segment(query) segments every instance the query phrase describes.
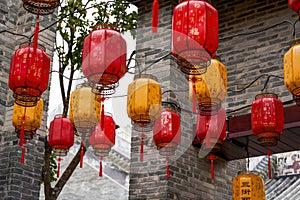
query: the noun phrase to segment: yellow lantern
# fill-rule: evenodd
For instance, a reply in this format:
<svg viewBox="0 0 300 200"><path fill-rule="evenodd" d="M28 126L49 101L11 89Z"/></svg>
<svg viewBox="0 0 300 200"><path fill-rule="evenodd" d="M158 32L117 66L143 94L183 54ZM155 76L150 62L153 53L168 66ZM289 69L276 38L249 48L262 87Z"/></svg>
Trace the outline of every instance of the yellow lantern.
<svg viewBox="0 0 300 200"><path fill-rule="evenodd" d="M299 104L300 106L300 44L293 44L291 48L289 50L284 56L284 83L287 88L292 94L298 106Z"/></svg>
<svg viewBox="0 0 300 200"><path fill-rule="evenodd" d="M162 99L161 95L162 96L160 84L157 81L156 77L149 75L141 75L133 81L128 87L127 104L127 112L132 121L133 126L135 130L142 131L149 130L153 126L154 122L160 115Z"/></svg>
<svg viewBox="0 0 300 200"><path fill-rule="evenodd" d="M257 200L264 200L266 199L265 194L264 182L262 178L258 175L251 173L243 173L234 178L233 183L232 190L233 188L233 200L242 200L246 199Z"/></svg>
<svg viewBox="0 0 300 200"><path fill-rule="evenodd" d="M71 94L70 103L70 107L69 116L71 121L74 125L79 133L86 134L91 134L96 125L99 123L100 117L100 110L101 102L100 97L92 92L92 88L84 85L79 85L76 90L74 90Z"/></svg>
<svg viewBox="0 0 300 200"><path fill-rule="evenodd" d="M211 112L217 112L221 106L221 102L225 99L227 92L227 78L226 67L221 62L216 59L212 59L210 65L207 69L207 71L205 74L193 76L189 76L189 95L191 99L196 98L197 103L199 106L201 116L202 115L211 115L215 114Z"/></svg>
<svg viewBox="0 0 300 200"><path fill-rule="evenodd" d="M43 105L43 100L41 99L37 102L37 106L29 107L21 106L15 103L14 106L12 121L13 126L15 127L15 131L20 139L28 140L32 139L36 132L36 130L40 128L41 123L42 119ZM23 133L25 134L21 135L19 135L24 131Z"/></svg>

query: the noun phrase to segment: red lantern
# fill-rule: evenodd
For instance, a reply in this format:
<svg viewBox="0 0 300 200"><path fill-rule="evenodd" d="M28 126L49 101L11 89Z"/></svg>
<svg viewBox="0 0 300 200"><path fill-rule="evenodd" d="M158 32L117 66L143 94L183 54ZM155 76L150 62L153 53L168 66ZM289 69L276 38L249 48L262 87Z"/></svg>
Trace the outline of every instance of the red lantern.
<svg viewBox="0 0 300 200"><path fill-rule="evenodd" d="M209 151L210 153L207 157L210 160L211 164L210 170L211 172L211 179L214 179L214 161L217 157L211 153L218 152L220 150L222 142L226 139L226 113L224 108L222 108L216 113L218 114L210 116L204 115L198 115L197 117L196 134L199 141L203 144L203 148Z"/></svg>
<svg viewBox="0 0 300 200"><path fill-rule="evenodd" d="M44 47L39 46L35 48L29 43L22 43L20 47L15 53L12 57L10 65L10 71L8 84L10 89L14 91L15 103L22 106L35 106L40 98L41 94L47 89L48 85L49 74L50 68L50 58L46 55Z"/></svg>
<svg viewBox="0 0 300 200"><path fill-rule="evenodd" d="M175 7L173 12L172 29L172 53L178 60L178 64L181 66L181 70L185 73L191 75L197 75L205 73L210 61L211 55L213 58L218 46L218 14L217 10L205 1L201 0L186 0Z"/></svg>
<svg viewBox="0 0 300 200"><path fill-rule="evenodd" d="M196 133L199 141L203 144L205 148L209 149L211 152L215 152L220 150L221 144L226 138L226 113L224 108L221 108L216 115L209 116L205 115L197 115L197 120Z"/></svg>
<svg viewBox="0 0 300 200"><path fill-rule="evenodd" d="M127 51L126 42L123 38L120 32L114 30L108 29L98 29L91 32L84 40L82 60L82 69L83 73L93 85L96 85L100 91L101 94L113 93L114 89L117 85L120 78L124 76L127 70L126 63L126 59Z"/></svg>
<svg viewBox="0 0 300 200"><path fill-rule="evenodd" d="M299 14L300 8L300 1L298 0L288 0L288 3L289 7L299 15L300 13Z"/></svg>
<svg viewBox="0 0 300 200"><path fill-rule="evenodd" d="M66 156L69 149L69 148L73 146L74 142L74 131L72 123L69 119L58 114L50 124L48 140L49 145L51 146L56 156Z"/></svg>
<svg viewBox="0 0 300 200"><path fill-rule="evenodd" d="M252 104L252 111L251 115L252 119L252 128L253 134L257 136L260 144L264 146L273 146L277 145L277 142L281 133L282 133L284 126L284 114L282 101L278 99L276 94L270 93L264 93L256 95L255 100Z"/></svg>
<svg viewBox="0 0 300 200"><path fill-rule="evenodd" d="M59 177L60 167L60 161L63 160L59 157L61 156L66 156L69 149L69 148L73 146L74 142L74 131L72 123L69 119L58 114L50 124L48 139L48 142L52 149L55 155L58 156L57 160L58 162L57 177Z"/></svg>
<svg viewBox="0 0 300 200"><path fill-rule="evenodd" d="M284 111L282 101L278 99L276 94L272 93L264 93L256 95L255 100L252 104L251 120L252 120L252 133L258 137L258 141L261 145L269 147L277 145L277 141L279 140L279 137L283 130L284 126ZM270 161L270 149L267 153L269 157L269 178L271 178Z"/></svg>
<svg viewBox="0 0 300 200"><path fill-rule="evenodd" d="M174 155L177 147L180 143L181 138L180 131L180 107L175 104L172 104L168 102L164 102L162 103L163 107L163 111L162 111L160 116L155 122L153 129L153 136L154 142L156 145L160 155L166 156L167 163L166 166L167 172L167 176L169 179L170 175L170 174L168 162L168 157Z"/></svg>
<svg viewBox="0 0 300 200"><path fill-rule="evenodd" d="M108 156L109 153L111 148L115 145L115 133L116 125L112 117L106 114L103 119L105 119L103 123L100 121L99 125L96 126L95 130L91 135L89 138L89 142L92 146L96 155L100 157L100 165L99 176L102 176L102 159L107 156ZM103 129L101 128L103 125Z"/></svg>

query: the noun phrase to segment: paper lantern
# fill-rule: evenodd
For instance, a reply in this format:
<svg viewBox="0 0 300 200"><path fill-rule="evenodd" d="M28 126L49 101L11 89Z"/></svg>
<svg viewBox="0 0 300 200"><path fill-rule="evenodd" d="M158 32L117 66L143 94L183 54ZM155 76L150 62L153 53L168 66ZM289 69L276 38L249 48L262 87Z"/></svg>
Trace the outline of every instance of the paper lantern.
<svg viewBox="0 0 300 200"><path fill-rule="evenodd" d="M220 150L222 142L226 139L226 113L224 108L221 108L216 115L209 116L197 115L196 135L197 135L198 140L202 143L204 148L208 149L211 152L216 152Z"/></svg>
<svg viewBox="0 0 300 200"><path fill-rule="evenodd" d="M288 0L288 3L289 7L299 15L300 13L299 14L300 6L300 1L298 0Z"/></svg>
<svg viewBox="0 0 300 200"><path fill-rule="evenodd" d="M277 141L279 140L279 137L283 130L284 126L284 113L282 101L278 99L276 94L272 93L263 93L256 95L255 100L252 104L251 121L252 119L252 131L254 135L256 135L260 144L267 147L277 145Z"/></svg>
<svg viewBox="0 0 300 200"><path fill-rule="evenodd" d="M97 126L94 131L89 138L89 143L91 144L95 154L100 157L100 165L99 176L102 176L102 158L107 157L111 149L115 144L115 139L116 131L115 133L116 125L111 115L106 114L104 117L103 128L102 128L101 124L97 125Z"/></svg>
<svg viewBox="0 0 300 200"><path fill-rule="evenodd" d="M151 130L155 120L160 116L161 106L162 101L160 84L157 82L155 77L150 75L142 75L137 78L131 83L130 83L128 87L127 102L127 112L132 121L133 127L135 130L142 131L147 131Z"/></svg>
<svg viewBox="0 0 300 200"><path fill-rule="evenodd" d="M73 126L71 120L66 117L60 116L62 115L57 115L50 124L48 139L48 142L50 146L51 146L53 151L56 156L66 156L69 149L69 148L73 146L74 142L74 131Z"/></svg>
<svg viewBox="0 0 300 200"><path fill-rule="evenodd" d="M79 133L85 135L90 135L92 132L95 126L99 123L100 117L100 110L101 102L100 97L92 92L92 88L85 85L78 85L76 90L75 90L71 93L70 104L70 114L69 112L70 119Z"/></svg>
<svg viewBox="0 0 300 200"><path fill-rule="evenodd" d="M265 200L266 198L265 193L264 182L262 178L259 175L251 173L243 173L238 175L238 176L234 178L232 186L233 192L233 200L251 199L252 200Z"/></svg>
<svg viewBox="0 0 300 200"><path fill-rule="evenodd" d="M226 139L226 113L224 108L221 108L216 114L211 116L203 115L198 114L197 116L196 133L198 140L202 143L201 150L202 148L209 153L207 157L210 161L210 166L211 178L213 181L214 177L214 160L217 158L213 153L220 151L222 142Z"/></svg>
<svg viewBox="0 0 300 200"><path fill-rule="evenodd" d="M36 130L39 129L42 121L43 103L43 101L44 100L40 99L35 106L29 107L27 107L21 106L15 103L14 106L13 114L12 119L12 123L15 128L15 131L20 139L20 142L24 140L31 140L36 133Z"/></svg>
<svg viewBox="0 0 300 200"><path fill-rule="evenodd" d="M38 46L37 48L33 48L32 43L23 43L16 51L12 57L10 65L10 70L8 84L9 88L14 92L15 103L24 106L34 106L40 98L41 94L47 89L48 85L50 66L50 58L46 55L45 50L42 46Z"/></svg>
<svg viewBox="0 0 300 200"><path fill-rule="evenodd" d="M271 178L271 163L270 159L271 153L269 147L277 145L281 133L282 133L284 126L284 111L282 102L278 99L276 94L272 93L264 93L256 95L255 100L252 104L251 118L252 124L252 130L253 134L257 136L259 143L264 146L268 147L267 156L268 154L268 177Z"/></svg>
<svg viewBox="0 0 300 200"><path fill-rule="evenodd" d="M194 76L190 76L188 80L189 82L189 96L193 101L193 105L198 104L201 115L213 115L220 109L222 101L224 100L227 94L227 77L226 68L221 62L216 59L212 59L210 65L207 69L207 71L205 74Z"/></svg>
<svg viewBox="0 0 300 200"><path fill-rule="evenodd" d="M31 13L36 14L45 15L53 13L56 7L58 7L60 3L60 0L23 0L23 5L26 10Z"/></svg>
<svg viewBox="0 0 300 200"><path fill-rule="evenodd" d="M174 56L178 59L178 63L182 71L187 74L192 75L197 75L205 73L210 61L210 58L213 57L218 47L218 13L215 8L205 1L197 0L186 0L175 7L173 11L172 28L172 47L171 51Z"/></svg>
<svg viewBox="0 0 300 200"><path fill-rule="evenodd" d="M156 145L160 155L166 156L167 163L166 165L167 175L168 179L170 176L169 165L169 161L168 157L174 155L177 147L180 143L181 138L180 131L180 107L176 104L168 102L163 102L162 105L163 109L160 116L156 121L153 128L153 138L155 145Z"/></svg>
<svg viewBox="0 0 300 200"><path fill-rule="evenodd" d="M117 86L119 79L123 77L127 71L126 63L126 59L127 51L126 42L123 38L120 32L110 29L98 29L92 31L84 40L82 60L82 68L83 74L87 77L89 81L95 85L95 92L102 94L106 94L113 91L114 93L114 88Z"/></svg>
<svg viewBox="0 0 300 200"><path fill-rule="evenodd" d="M300 56L300 45L295 43L284 56L284 83L286 87L292 94L298 106L300 105ZM299 6L300 6L300 1L298 2Z"/></svg>

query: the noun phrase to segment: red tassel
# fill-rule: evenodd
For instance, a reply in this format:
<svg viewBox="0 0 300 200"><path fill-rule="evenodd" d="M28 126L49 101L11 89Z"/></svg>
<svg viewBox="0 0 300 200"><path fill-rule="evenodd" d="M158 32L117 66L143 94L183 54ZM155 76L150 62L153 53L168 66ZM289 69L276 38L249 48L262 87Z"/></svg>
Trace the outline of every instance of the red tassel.
<svg viewBox="0 0 300 200"><path fill-rule="evenodd" d="M154 0L153 2L152 9L152 32L155 33L157 32L158 27L158 23L159 7L158 0Z"/></svg>
<svg viewBox="0 0 300 200"><path fill-rule="evenodd" d="M208 156L208 158L210 161L210 167L211 179L214 180L214 161L216 158L216 156L211 154Z"/></svg>
<svg viewBox="0 0 300 200"><path fill-rule="evenodd" d="M56 176L57 174L57 178L59 178L60 174L60 170L61 166L60 161L61 163L62 158L58 157L60 158L57 158L58 166Z"/></svg>
<svg viewBox="0 0 300 200"><path fill-rule="evenodd" d="M144 148L144 142L145 136L143 132L142 135L140 146L140 161L143 162L143 158Z"/></svg>
<svg viewBox="0 0 300 200"><path fill-rule="evenodd" d="M22 153L20 162L23 164L24 164L25 158L25 148L26 147L22 146Z"/></svg>
<svg viewBox="0 0 300 200"><path fill-rule="evenodd" d="M80 159L80 168L84 167L83 166L83 162L84 150L84 146L83 142L81 143L82 147L81 145Z"/></svg>
<svg viewBox="0 0 300 200"><path fill-rule="evenodd" d="M272 178L271 175L271 162L270 158L271 154L269 149L267 153L268 157L268 178L271 179Z"/></svg>
<svg viewBox="0 0 300 200"><path fill-rule="evenodd" d="M104 115L105 117L104 112L104 101L102 101L102 105L101 114L101 126L102 132L104 129Z"/></svg>
<svg viewBox="0 0 300 200"><path fill-rule="evenodd" d="M169 161L169 159L167 155L166 158L166 168L167 178L169 179L171 177L170 174Z"/></svg>
<svg viewBox="0 0 300 200"><path fill-rule="evenodd" d="M19 145L20 146L22 147L24 143L24 136L25 132L24 134L25 130L24 131L25 127L25 121L22 120L21 128L20 132Z"/></svg>
<svg viewBox="0 0 300 200"><path fill-rule="evenodd" d="M192 112L195 113L196 113L196 107L197 103L196 92L195 84L193 84L193 88L192 101Z"/></svg>
<svg viewBox="0 0 300 200"><path fill-rule="evenodd" d="M39 27L39 23L37 20L34 34L33 46L34 48L34 53L36 50L38 45L38 41Z"/></svg>
<svg viewBox="0 0 300 200"><path fill-rule="evenodd" d="M102 157L100 157L100 161L99 172L99 177L102 177Z"/></svg>

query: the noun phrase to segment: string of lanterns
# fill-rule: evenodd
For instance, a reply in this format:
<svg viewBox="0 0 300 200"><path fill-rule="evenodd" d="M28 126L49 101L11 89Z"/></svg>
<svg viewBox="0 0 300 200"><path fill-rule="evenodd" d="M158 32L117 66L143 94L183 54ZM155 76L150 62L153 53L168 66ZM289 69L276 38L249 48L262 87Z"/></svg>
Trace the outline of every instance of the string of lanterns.
<svg viewBox="0 0 300 200"><path fill-rule="evenodd" d="M221 106L227 92L227 82L226 67L216 59L216 51L218 47L218 11L208 3L200 0L187 0L176 6L173 12L171 53L175 57L182 72L188 76L190 98L193 103L193 112L197 114L197 136L205 148L211 152L208 156L211 163L211 177L214 178L213 168L214 152L218 151L226 136L225 110ZM95 153L100 157L100 164L99 175L102 176L102 160L108 153L115 143L115 123L112 117L104 114L104 101L109 95L113 94L118 82L127 72L126 61L126 42L118 31L99 28L91 32L84 40L82 69L91 86L81 86L71 93L69 119L65 116L58 116L51 123L49 131L48 142L57 156L64 156L73 144L75 129L82 137L82 149L88 136ZM43 107L40 96L47 89L50 69L50 59L43 48L37 44L39 28L37 20L34 38L34 42L23 45L16 51L11 60L9 87L14 93L15 101L13 122L22 147L27 140L31 139L40 125ZM166 157L167 177L170 177L168 157L174 154L180 142L180 107L169 99L165 101L163 100L160 85L154 76L139 74L128 87L127 102L127 113L133 123L133 128L141 133L141 144L145 138L145 132L153 129L153 137L160 154ZM257 96L252 105L252 126L253 134L258 136L259 142L265 146L276 145L283 128L283 109L282 102L273 94L263 94ZM299 46L295 44L287 53L284 58L284 83L299 105L300 89L297 51ZM23 0L25 9L38 15L51 13L59 4L59 0ZM295 12L299 13L300 4L295 1L289 1L289 5ZM260 181L251 175L247 174L248 180ZM243 185L241 178L233 184ZM144 149L141 145L141 158ZM20 161L24 162L24 153ZM155 0L153 7L158 7ZM84 153L82 150L81 160Z"/></svg>

